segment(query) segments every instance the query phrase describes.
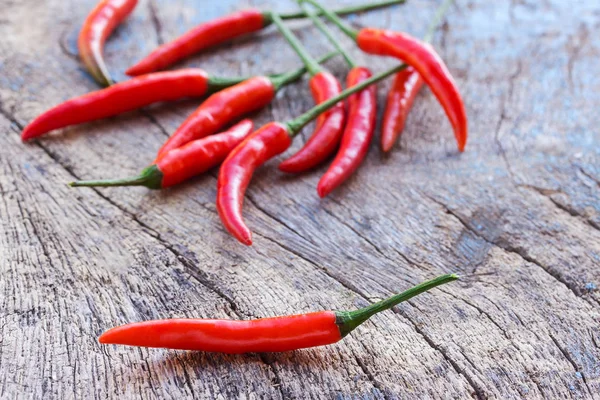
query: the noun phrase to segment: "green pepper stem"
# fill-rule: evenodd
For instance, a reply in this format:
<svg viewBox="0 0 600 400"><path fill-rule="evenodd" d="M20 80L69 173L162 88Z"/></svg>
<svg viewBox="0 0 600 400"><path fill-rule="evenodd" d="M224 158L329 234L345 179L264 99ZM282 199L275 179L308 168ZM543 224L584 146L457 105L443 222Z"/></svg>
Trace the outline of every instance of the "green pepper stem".
<svg viewBox="0 0 600 400"><path fill-rule="evenodd" d="M347 312L336 312L336 321L342 337L348 334L371 317L379 312L390 309L400 303L408 300L420 294L439 286L459 279L459 276L455 274L446 274L420 284L401 293L379 302L358 310Z"/></svg>
<svg viewBox="0 0 600 400"><path fill-rule="evenodd" d="M306 66L297 69L286 73L268 76L277 91L282 87L291 83L301 78L305 74L307 70ZM333 51L317 59L317 61L319 64L323 63L339 54L337 51Z"/></svg>
<svg viewBox="0 0 600 400"><path fill-rule="evenodd" d="M383 0L385 1L375 2L342 8L335 10L336 14L341 16L374 10L394 5L403 4L407 1L405 0ZM297 19L306 18L306 14L301 11L300 12L281 14L280 17L284 20ZM265 22L266 26L272 22L270 18L270 12L264 12ZM321 11L318 15L323 15Z"/></svg>
<svg viewBox="0 0 600 400"><path fill-rule="evenodd" d="M445 0L436 12L432 21L429 26L427 31L423 39L426 42L430 42L433 38L435 32L438 26L442 21L447 11L454 0Z"/></svg>
<svg viewBox="0 0 600 400"><path fill-rule="evenodd" d="M315 0L301 0L301 1L310 3L314 6L341 30L352 39L357 40L358 32L352 28L338 17L338 14L328 9ZM431 41L436 30L450 6L454 0L445 0L438 9L432 21L429 26L426 34L423 39L426 43Z"/></svg>
<svg viewBox="0 0 600 400"><path fill-rule="evenodd" d="M351 68L355 68L357 65L356 63L348 53L341 45L338 40L334 37L333 33L317 15L316 13L307 7L303 0L297 0L300 6L308 17L313 23L322 33L343 57L347 63Z"/></svg>
<svg viewBox="0 0 600 400"><path fill-rule="evenodd" d="M208 88L207 93L212 94L232 86L240 83L250 78L247 77L224 77L210 76L208 82Z"/></svg>
<svg viewBox="0 0 600 400"><path fill-rule="evenodd" d="M211 94L220 91L249 79L249 77L228 77L210 76L208 82L208 89L207 93ZM268 77L273 83L277 90L278 89L300 78L306 71L306 67L302 67L292 71L283 73L268 75ZM318 64L326 62L337 55L339 51L333 51L317 59Z"/></svg>
<svg viewBox="0 0 600 400"><path fill-rule="evenodd" d="M151 165L143 170L139 176L124 179L106 180L77 181L69 183L69 186L74 187L111 187L134 186L144 186L150 189L160 189L162 181L163 175L156 165Z"/></svg>
<svg viewBox="0 0 600 400"><path fill-rule="evenodd" d="M311 4L318 9L319 9L322 14L333 23L349 37L356 41L358 36L358 31L352 28L340 18L334 12L323 6L315 0L304 0Z"/></svg>
<svg viewBox="0 0 600 400"><path fill-rule="evenodd" d="M352 87L345 90L338 95L321 103L298 117L285 123L288 129L288 133L292 137L296 136L305 126L324 112L331 108L339 102L345 99L351 95L361 91L367 87L380 81L406 68L407 64L402 64L389 70L376 75Z"/></svg>
<svg viewBox="0 0 600 400"><path fill-rule="evenodd" d="M306 49L298 39L293 33L285 24L278 14L272 12L272 18L274 23L277 27L280 32L284 37L300 58L305 65L309 73L313 76L323 71L323 69L317 62L314 58L312 58Z"/></svg>

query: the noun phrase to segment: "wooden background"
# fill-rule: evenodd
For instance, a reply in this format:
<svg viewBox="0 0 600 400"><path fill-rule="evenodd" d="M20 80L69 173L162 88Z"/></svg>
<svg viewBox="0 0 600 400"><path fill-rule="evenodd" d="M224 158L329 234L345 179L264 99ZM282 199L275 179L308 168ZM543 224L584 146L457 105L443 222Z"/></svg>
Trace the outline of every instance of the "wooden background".
<svg viewBox="0 0 600 400"><path fill-rule="evenodd" d="M215 209L215 171L174 189L157 192L136 188L101 190L67 188L66 183L75 179L128 176L145 166L168 136L198 104L199 100L159 106L104 121L65 129L29 145L19 142L20 130L39 113L65 99L97 89L76 58L77 29L96 0L0 0L0 398L414 398L595 398L600 394L600 107L600 4L594 0L457 1L434 42L461 86L470 119L470 139L465 154L457 154L452 132L438 103L427 89L419 96L399 146L386 158L374 145L361 171L327 200L318 200L315 187L325 168L294 178L278 173L275 160L258 172L248 192L245 216L256 237L253 248L240 246L223 230ZM172 317L252 318L326 309L354 309L447 271L463 273L464 280L435 290L374 318L341 343L327 347L281 354L222 355L101 346L95 340L104 329L127 322ZM157 46L198 23L250 5L294 10L294 3L269 1L145 0L107 43L106 59L117 79L125 79L122 71ZM224 75L271 73L295 68L300 62L272 29L190 59L186 64ZM411 0L406 6L350 18L354 25L389 27L422 36L439 2ZM293 117L312 106L305 81L284 90L269 108L254 117L258 124ZM327 43L304 21L293 25L315 56L328 51ZM379 71L392 62L366 56L363 61ZM342 79L347 71L340 59L328 64ZM329 0L331 6L357 2ZM388 82L379 89L383 101Z"/></svg>

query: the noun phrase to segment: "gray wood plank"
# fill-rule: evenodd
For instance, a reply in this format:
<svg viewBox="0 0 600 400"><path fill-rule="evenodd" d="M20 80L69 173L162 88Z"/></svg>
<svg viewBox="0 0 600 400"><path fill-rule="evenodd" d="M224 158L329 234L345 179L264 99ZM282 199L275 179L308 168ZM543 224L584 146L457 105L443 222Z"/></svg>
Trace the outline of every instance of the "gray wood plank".
<svg viewBox="0 0 600 400"><path fill-rule="evenodd" d="M159 106L104 121L65 129L29 145L19 143L18 131L37 114L60 101L96 88L76 60L75 41L79 24L94 2L13 2L0 0L4 13L0 27L0 141L1 244L0 397L265 398L416 398L592 398L600 392L599 229L600 155L597 106L600 84L594 73L599 48L593 40L600 8L595 2L457 2L435 43L461 86L471 120L471 137L466 153L459 156L443 112L427 89L420 95L399 145L390 157L382 157L375 144L362 170L330 198L318 200L315 187L323 168L293 179L277 172L275 161L258 172L249 190L244 213L256 236L253 248L239 246L222 228L214 204L216 171L176 188L155 193L142 189L74 190L63 185L71 179L126 176L141 170L167 136L199 103L199 99ZM463 273L464 280L415 299L375 318L338 345L286 354L233 356L98 346L96 336L105 329L120 323L154 318L183 317L251 318L323 309L349 309L367 304L429 277L454 270ZM107 46L107 61L117 77L159 43L173 38L193 25L248 5L292 9L294 3L175 0L143 0ZM213 73L233 75L275 72L294 68L300 62L271 29L184 61L180 66L199 66ZM355 25L390 27L422 35L436 4L415 2L389 12L376 12L351 18ZM285 89L268 109L254 116L257 123L290 118L312 106L305 81ZM328 51L328 44L305 22L292 24L314 55ZM392 61L369 58L354 52L366 64L381 70ZM327 65L343 80L346 70L339 60ZM382 104L388 83L379 86ZM329 5L353 4L349 1L329 1Z"/></svg>

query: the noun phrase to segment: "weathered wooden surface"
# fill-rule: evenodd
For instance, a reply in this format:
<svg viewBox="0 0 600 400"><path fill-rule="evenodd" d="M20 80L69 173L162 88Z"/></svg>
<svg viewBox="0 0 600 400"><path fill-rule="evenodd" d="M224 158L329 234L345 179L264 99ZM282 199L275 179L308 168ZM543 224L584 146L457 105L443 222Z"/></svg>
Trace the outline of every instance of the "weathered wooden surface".
<svg viewBox="0 0 600 400"><path fill-rule="evenodd" d="M465 154L457 155L449 125L429 90L420 95L400 144L390 157L382 157L375 145L359 174L327 200L319 201L314 188L323 169L293 179L277 173L274 161L258 173L247 195L246 218L255 233L255 246L245 249L224 232L215 209L215 172L174 189L153 194L143 189L75 190L64 184L76 178L118 177L137 172L199 101L163 105L109 120L63 130L32 144L20 144L19 132L35 115L64 99L96 89L76 59L75 39L78 27L95 0L0 1L0 398L9 398L415 398L592 398L600 396L600 181L600 80L598 76L600 7L597 1L458 1L434 41L462 88L471 122L471 138ZM106 328L126 322L167 317L249 318L323 309L352 309L438 274L452 271L466 275L464 280L424 295L372 319L339 345L284 354L232 356L100 346L95 339ZM119 79L123 70L163 41L170 39L197 23L248 5L247 1L145 0L107 44L107 61ZM228 76L289 70L299 62L271 29L186 62ZM351 18L354 24L396 28L422 35L437 3L414 1L398 9ZM305 82L285 89L270 108L255 116L257 123L294 116L312 106ZM314 54L324 53L329 47L306 23L294 23ZM251 6L292 8L293 2L253 1ZM340 60L329 65L343 78L345 69ZM381 69L381 60L363 59Z"/></svg>

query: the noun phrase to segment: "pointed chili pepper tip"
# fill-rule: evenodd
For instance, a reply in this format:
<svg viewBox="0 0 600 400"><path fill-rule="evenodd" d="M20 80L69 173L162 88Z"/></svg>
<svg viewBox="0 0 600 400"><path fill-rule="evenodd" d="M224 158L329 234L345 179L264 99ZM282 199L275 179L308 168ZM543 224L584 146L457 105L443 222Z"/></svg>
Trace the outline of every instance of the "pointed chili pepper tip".
<svg viewBox="0 0 600 400"><path fill-rule="evenodd" d="M234 233L234 236L243 244L247 246L252 246L253 242L252 237L252 233L249 228L245 227L244 226L245 229L239 231Z"/></svg>
<svg viewBox="0 0 600 400"><path fill-rule="evenodd" d="M317 187L317 192L320 198L323 198L327 196L331 191L331 189L326 187L324 186L326 185L319 184Z"/></svg>
<svg viewBox="0 0 600 400"><path fill-rule="evenodd" d="M30 140L30 139L34 137L34 135L31 131L26 128L25 128L21 134L21 140L22 142L26 142Z"/></svg>
<svg viewBox="0 0 600 400"><path fill-rule="evenodd" d="M101 334L98 339L98 342L102 344L121 344L126 345L130 344L130 340L127 340L128 337L131 338L131 335L127 335L127 331L123 329L123 326L117 326L106 331ZM130 324L130 326L135 327L139 325L143 325L143 323L138 323L136 324Z"/></svg>

